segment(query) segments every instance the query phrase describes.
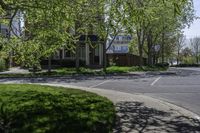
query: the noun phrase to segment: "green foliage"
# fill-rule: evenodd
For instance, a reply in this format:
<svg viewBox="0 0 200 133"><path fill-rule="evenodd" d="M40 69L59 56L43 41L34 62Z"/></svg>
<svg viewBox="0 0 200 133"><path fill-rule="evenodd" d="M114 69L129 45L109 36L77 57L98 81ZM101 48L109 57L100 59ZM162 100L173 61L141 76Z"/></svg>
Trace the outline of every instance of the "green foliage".
<svg viewBox="0 0 200 133"><path fill-rule="evenodd" d="M168 69L168 66L146 66L138 67L140 66L127 67L113 66L107 68L107 73L112 73L110 74L115 73L125 73L132 72L136 72L140 71L138 72L147 71L164 71Z"/></svg>
<svg viewBox="0 0 200 133"><path fill-rule="evenodd" d="M182 62L184 64L195 64L196 62L195 58L191 56L185 56L187 57L182 57L181 63Z"/></svg>
<svg viewBox="0 0 200 133"><path fill-rule="evenodd" d="M180 64L178 65L174 65L174 67L200 67L200 64Z"/></svg>
<svg viewBox="0 0 200 133"><path fill-rule="evenodd" d="M0 1L0 16L5 19L1 19L0 22L5 21L8 25L12 23L12 19L6 19L9 10L14 16L17 11L21 12L25 22L24 31L22 31L26 34L20 37L20 45L15 45L15 43L8 43L13 44L8 51L17 50L16 58L20 64L33 67L35 65L37 66L41 58L49 57L62 48L66 48L74 52L78 44L80 35L97 34L104 42L104 55L106 50L105 51L106 40L111 37L109 35L115 36L121 32L124 31L135 37L137 36L136 41L138 50L133 50L136 49L135 45L131 45L131 52L138 52L142 57L143 53L143 50L148 54L153 45L164 43L168 46L163 46L165 50L165 55L170 56L173 51L172 47L173 37L174 33L178 32L186 26L189 26L194 17L193 6L192 0L141 0L143 1L135 0L86 0L51 0L53 1L45 0L7 0L5 1ZM28 51L23 51L21 47L28 48ZM36 54L30 54L30 51L39 52ZM106 66L106 59L104 59L104 66ZM148 35L151 38L146 42ZM94 45L89 41L87 41L91 46ZM166 35L162 38L161 33ZM152 46L146 46L148 44ZM12 37L10 41L12 42Z"/></svg>
<svg viewBox="0 0 200 133"><path fill-rule="evenodd" d="M6 70L6 64L5 60L0 58L0 72Z"/></svg>
<svg viewBox="0 0 200 133"><path fill-rule="evenodd" d="M27 132L32 133L43 133L47 132L62 133L70 132L83 133L85 132L90 133L107 133L112 131L112 126L115 115L115 111L114 106L108 99L101 97L95 94L83 91L58 87L54 87L34 85L0 85L0 132L8 132L23 133Z"/></svg>

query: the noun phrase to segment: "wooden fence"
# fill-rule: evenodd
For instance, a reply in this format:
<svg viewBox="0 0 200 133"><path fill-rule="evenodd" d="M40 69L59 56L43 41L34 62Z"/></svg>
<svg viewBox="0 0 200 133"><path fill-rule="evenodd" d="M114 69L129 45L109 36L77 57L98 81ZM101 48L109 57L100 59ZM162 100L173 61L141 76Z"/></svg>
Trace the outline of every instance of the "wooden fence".
<svg viewBox="0 0 200 133"><path fill-rule="evenodd" d="M138 66L139 64L139 56L131 54L121 54L115 53L113 54L107 54L107 63L108 61L109 65L113 65L111 64L118 66ZM147 63L147 59L145 58L143 58L143 65L146 65Z"/></svg>

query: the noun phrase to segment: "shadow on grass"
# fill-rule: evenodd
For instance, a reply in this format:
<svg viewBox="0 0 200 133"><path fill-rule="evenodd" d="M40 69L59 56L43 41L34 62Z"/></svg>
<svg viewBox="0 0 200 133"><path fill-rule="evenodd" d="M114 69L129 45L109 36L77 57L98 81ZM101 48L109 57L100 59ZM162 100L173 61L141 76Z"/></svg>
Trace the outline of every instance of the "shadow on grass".
<svg viewBox="0 0 200 133"><path fill-rule="evenodd" d="M184 116L180 116L174 115L173 111L167 112L144 106L143 103L135 102L121 102L116 105L117 107L117 114L118 112L116 125L114 129L114 133L129 133L133 132L144 133L148 132L159 133L163 132L172 133L170 132L177 133L195 133L200 132L200 122L197 120Z"/></svg>
<svg viewBox="0 0 200 133"><path fill-rule="evenodd" d="M0 133L33 133L37 132L44 133L64 133L69 132L80 133L87 132L91 133L95 132L100 133L108 132L112 129L112 125L114 116L114 108L111 102L92 94L77 94L71 93L66 94L64 93L60 93L54 94L34 91L30 91L24 92L18 91L14 92L7 92L1 93L0 102Z"/></svg>

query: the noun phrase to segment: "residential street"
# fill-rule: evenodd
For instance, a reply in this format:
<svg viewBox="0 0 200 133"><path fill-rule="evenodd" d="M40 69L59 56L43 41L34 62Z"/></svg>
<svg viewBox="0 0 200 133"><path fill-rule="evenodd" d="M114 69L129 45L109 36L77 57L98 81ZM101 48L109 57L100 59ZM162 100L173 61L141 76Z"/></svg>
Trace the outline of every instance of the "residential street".
<svg viewBox="0 0 200 133"><path fill-rule="evenodd" d="M171 71L176 72L178 75L164 74L157 75L155 74L140 74L132 76L117 76L111 77L113 76L105 77L79 77L69 78L71 77L65 78L48 78L26 79L18 79L20 78L12 79L0 79L0 82L9 83L47 83L69 85L85 87L94 88L99 88L113 90L135 94L138 93L146 95L154 98L163 100L177 105L185 108L199 115L200 115L200 68L189 68L179 69L171 68L170 72Z"/></svg>
<svg viewBox="0 0 200 133"><path fill-rule="evenodd" d="M97 88L110 89L124 92L133 93L142 93L145 95L160 99L177 105L185 108L191 111L200 115L200 69L190 68L186 69L175 69L178 74L177 76L172 76L164 75L152 77L153 76L142 78L134 79L134 77L129 79L125 79L121 78L117 79L109 79L101 81L102 80L93 80L95 81L90 80L82 82L70 83L71 84L81 86L93 87Z"/></svg>

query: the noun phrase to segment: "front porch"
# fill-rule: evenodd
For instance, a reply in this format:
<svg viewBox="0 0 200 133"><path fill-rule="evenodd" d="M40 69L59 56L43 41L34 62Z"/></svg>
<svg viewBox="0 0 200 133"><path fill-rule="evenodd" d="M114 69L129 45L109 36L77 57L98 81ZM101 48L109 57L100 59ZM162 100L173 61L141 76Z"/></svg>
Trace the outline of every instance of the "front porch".
<svg viewBox="0 0 200 133"><path fill-rule="evenodd" d="M80 66L93 67L101 67L103 63L103 48L102 44L81 44L79 48L79 54ZM74 66L75 64L76 56L75 58L75 53L74 53L71 51L63 48L63 49L60 50L56 52L52 59L52 60L56 60L54 61L56 65L60 64L62 66L66 66L66 63L57 63L60 61L65 62L69 62L73 64L70 65L69 63L69 66ZM72 63L73 61L74 63ZM54 63L53 64L54 66Z"/></svg>

